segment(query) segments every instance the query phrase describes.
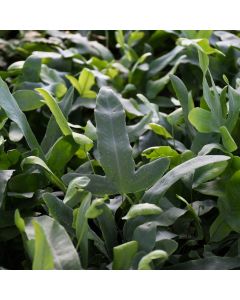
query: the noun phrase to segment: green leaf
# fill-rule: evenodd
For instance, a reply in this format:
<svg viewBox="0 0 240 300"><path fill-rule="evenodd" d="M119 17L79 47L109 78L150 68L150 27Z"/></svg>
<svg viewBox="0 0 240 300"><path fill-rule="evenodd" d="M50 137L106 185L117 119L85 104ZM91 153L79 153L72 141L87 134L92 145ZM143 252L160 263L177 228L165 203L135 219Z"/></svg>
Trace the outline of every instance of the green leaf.
<svg viewBox="0 0 240 300"><path fill-rule="evenodd" d="M168 259L168 255L165 251L161 250L155 250L151 252L143 257L140 261L138 265L138 269L141 270L151 270L151 266L150 265L152 261L153 260L158 259L163 262Z"/></svg>
<svg viewBox="0 0 240 300"><path fill-rule="evenodd" d="M133 235L133 239L137 241L139 246L139 250L143 250L144 251L149 252L154 249L156 238L156 224L153 223L153 222L149 222L138 226L134 231Z"/></svg>
<svg viewBox="0 0 240 300"><path fill-rule="evenodd" d="M142 103L143 101L143 103L146 107L147 108L148 108L151 113L152 111L153 119L154 121L158 121L159 119L159 110L157 105L155 104L154 104L148 100L145 96L141 94L137 94L137 96Z"/></svg>
<svg viewBox="0 0 240 300"><path fill-rule="evenodd" d="M228 107L229 105L229 110L226 122L226 126L230 133L231 133L234 128L235 127L239 116L240 104L240 94L235 90L231 87L229 85L228 90L228 96L229 100Z"/></svg>
<svg viewBox="0 0 240 300"><path fill-rule="evenodd" d="M93 146L93 141L85 135L73 132L72 131L72 136L76 144L78 144L79 148L76 154L79 158L86 158L87 154L86 154Z"/></svg>
<svg viewBox="0 0 240 300"><path fill-rule="evenodd" d="M240 206L239 197L240 189L239 191L240 177L240 171L236 171L230 179L226 181L226 185L224 191L224 195L220 197L218 201L218 205L221 215L223 218L232 229L237 232L240 232Z"/></svg>
<svg viewBox="0 0 240 300"><path fill-rule="evenodd" d="M37 149L41 158L44 159L44 155L42 150L37 140L30 127L25 115L23 114L14 98L11 94L6 83L0 78L0 106L3 108L9 119L16 123L22 132L31 150Z"/></svg>
<svg viewBox="0 0 240 300"><path fill-rule="evenodd" d="M52 115L48 123L46 132L44 137L41 143L42 149L43 149L45 153L49 150L61 135L61 132L57 123L54 116ZM73 100L73 96L74 92L73 88L70 88L62 100L59 104L59 106L62 112L66 119L68 118L68 115L72 106Z"/></svg>
<svg viewBox="0 0 240 300"><path fill-rule="evenodd" d="M49 84L60 82L58 83L64 83L64 81L61 76L60 74L61 74L60 72L54 69L49 67L45 64L43 64L41 68L41 71L40 76L42 81Z"/></svg>
<svg viewBox="0 0 240 300"><path fill-rule="evenodd" d="M162 250L166 252L167 252L168 256L172 255L177 249L178 247L178 243L174 240L167 239L163 239L161 240L156 242L156 246L155 248Z"/></svg>
<svg viewBox="0 0 240 300"><path fill-rule="evenodd" d="M191 123L198 131L203 133L214 132L218 132L218 126L214 121L212 117L212 113L204 109L197 107L198 108L193 108L190 112L188 116L188 118Z"/></svg>
<svg viewBox="0 0 240 300"><path fill-rule="evenodd" d="M220 214L211 225L210 230L210 242L218 242L222 240L229 235L232 230L231 228L226 222Z"/></svg>
<svg viewBox="0 0 240 300"><path fill-rule="evenodd" d="M76 78L71 75L66 75L66 77L70 82L73 86L79 93L81 96L81 90L79 84L79 82Z"/></svg>
<svg viewBox="0 0 240 300"><path fill-rule="evenodd" d="M108 253L107 253L105 245L103 240L90 228L89 227L89 231L88 236L89 240L92 240L94 244L99 250L103 255L109 259Z"/></svg>
<svg viewBox="0 0 240 300"><path fill-rule="evenodd" d="M183 115L182 108L178 108L167 116L167 120L171 126L176 127L180 124L182 124L184 120Z"/></svg>
<svg viewBox="0 0 240 300"><path fill-rule="evenodd" d="M58 105L56 101L50 94L48 91L42 88L37 88L36 91L39 92L40 95L42 95L46 103L54 116L57 123L63 134L64 135L71 135L72 133L72 131L69 126L67 121Z"/></svg>
<svg viewBox="0 0 240 300"><path fill-rule="evenodd" d="M96 126L97 132L98 150L100 154L100 162L106 175L107 179L111 181L113 186L117 188L118 192L122 194L132 192L141 191L153 184L166 170L168 166L168 160L166 159L159 160L143 166L136 171L135 170L135 163L133 157L131 145L130 146L125 120L125 114L119 98L113 91L108 88L102 88L97 98L97 104L95 112ZM151 176L146 176L147 174L151 174Z"/></svg>
<svg viewBox="0 0 240 300"><path fill-rule="evenodd" d="M198 45L200 46L202 51L207 54L212 54L216 53L221 55L225 55L222 52L217 49L210 46L209 39L205 38L200 38L202 39L196 40Z"/></svg>
<svg viewBox="0 0 240 300"><path fill-rule="evenodd" d="M226 149L221 145L217 143L212 143L208 144L205 144L202 148L198 153L199 157L200 156L208 154L215 149L219 150L224 153L227 153Z"/></svg>
<svg viewBox="0 0 240 300"><path fill-rule="evenodd" d="M134 178L134 180L129 188L128 192L133 192L142 191L146 189L151 187L159 178L161 178L168 168L169 166L169 159L167 158L159 158L146 164L141 166L135 173Z"/></svg>
<svg viewBox="0 0 240 300"><path fill-rule="evenodd" d="M40 58L33 55L30 55L26 60L23 66L22 73L22 80L32 82L39 82L40 80L41 63L41 59Z"/></svg>
<svg viewBox="0 0 240 300"><path fill-rule="evenodd" d="M84 92L83 95L84 98L87 98L91 99L96 98L97 95L95 91L88 90Z"/></svg>
<svg viewBox="0 0 240 300"><path fill-rule="evenodd" d="M167 139L172 138L172 136L162 125L153 123L149 123L148 125L153 132L161 136L162 136Z"/></svg>
<svg viewBox="0 0 240 300"><path fill-rule="evenodd" d="M134 64L131 70L128 75L129 83L132 83L133 81L133 77L134 73L137 69L139 65L144 63L144 62L147 58L148 57L152 55L149 51L148 53L145 53L137 59L136 63Z"/></svg>
<svg viewBox="0 0 240 300"><path fill-rule="evenodd" d="M204 52L198 49L198 53L199 63L201 69L204 75L204 77L208 69L209 65L209 59L208 55Z"/></svg>
<svg viewBox="0 0 240 300"><path fill-rule="evenodd" d="M110 88L102 88L99 93L97 99L97 104L95 112L95 116L97 128L98 148L100 155L100 162L107 176L117 187L120 193L125 193L128 189L133 179L135 164L132 155L132 150L130 145L125 122L125 114L119 98Z"/></svg>
<svg viewBox="0 0 240 300"><path fill-rule="evenodd" d="M34 173L31 171L26 171L14 176L9 180L8 185L8 191L10 192L23 193L33 193L37 190L43 188L46 184L45 176L38 172ZM24 184L21 183L26 182L27 184L22 185Z"/></svg>
<svg viewBox="0 0 240 300"><path fill-rule="evenodd" d="M160 157L166 157L170 159L171 161L171 166L174 166L180 163L180 156L178 152L170 147L171 146L160 146L156 147L152 147L148 148L143 151L142 156L144 156L148 158L149 159L154 160Z"/></svg>
<svg viewBox="0 0 240 300"><path fill-rule="evenodd" d="M17 143L18 142L23 138L23 134L17 124L13 122L11 122L9 130L9 139L13 142Z"/></svg>
<svg viewBox="0 0 240 300"><path fill-rule="evenodd" d="M84 195L85 198L86 194L87 193L82 193L84 188L87 186L90 180L89 178L85 176L80 176L82 177L73 178L75 179L71 180L69 184L63 201L64 203L65 204L71 207L73 207L79 203L81 199L81 195Z"/></svg>
<svg viewBox="0 0 240 300"><path fill-rule="evenodd" d="M135 241L131 241L113 248L113 267L111 267L115 270L127 270L131 268L132 262L132 261L138 250L138 243Z"/></svg>
<svg viewBox="0 0 240 300"><path fill-rule="evenodd" d="M142 200L144 202L148 202L153 203L160 199L171 186L185 175L190 173L191 172L196 170L196 169L214 162L225 161L230 159L231 158L226 156L220 155L207 155L205 156L199 156L195 158L189 160L179 165L170 171L166 174L160 179L148 190L145 193Z"/></svg>
<svg viewBox="0 0 240 300"><path fill-rule="evenodd" d="M194 175L192 187L195 188L199 186L201 184L210 180L212 180L216 178L222 174L226 168L228 164L227 160L222 162L219 162L207 165L196 170Z"/></svg>
<svg viewBox="0 0 240 300"><path fill-rule="evenodd" d="M191 127L189 123L188 116L190 111L194 108L194 104L192 99L188 96L188 92L186 87L182 81L181 79L174 75L170 75L170 78L174 89L178 99L180 101L183 112L185 122L187 127L190 132L192 132Z"/></svg>
<svg viewBox="0 0 240 300"><path fill-rule="evenodd" d="M14 220L17 227L21 233L24 233L25 231L25 223L23 217L22 219L18 209L16 209L14 216Z"/></svg>
<svg viewBox="0 0 240 300"><path fill-rule="evenodd" d="M103 213L103 209L101 209L102 204L107 200L108 200L108 197L104 197L106 198L101 198L93 200L89 208L87 209L86 214L86 218L91 219L97 218L99 216Z"/></svg>
<svg viewBox="0 0 240 300"><path fill-rule="evenodd" d="M198 238L201 239L203 238L203 230L201 224L201 220L193 208L187 201L187 200L182 197L178 195L176 195L178 199L182 201L184 203L185 203L188 210L192 216L196 224L196 228L198 233Z"/></svg>
<svg viewBox="0 0 240 300"><path fill-rule="evenodd" d="M66 75L66 77L77 90L81 96L81 97L86 98L94 98L96 97L96 93L93 91L91 91L92 86L95 84L95 78L93 73L89 69L85 68L84 68L81 73L78 80L72 76L70 75Z"/></svg>
<svg viewBox="0 0 240 300"><path fill-rule="evenodd" d="M145 34L143 33L145 32L138 31L135 31L131 32L128 38L128 45L131 47L135 45L139 40L143 38Z"/></svg>
<svg viewBox="0 0 240 300"><path fill-rule="evenodd" d="M148 203L145 203L141 204L137 204L132 206L128 212L126 216L125 216L122 218L126 220L131 219L139 216L152 215L157 215L161 213L162 211L163 210L159 207L153 204Z"/></svg>
<svg viewBox="0 0 240 300"><path fill-rule="evenodd" d="M17 103L18 103L19 107L22 111L30 111L35 110L43 106L45 104L41 101L42 99L42 97L34 91L30 90L18 90L13 93L13 97L15 98Z"/></svg>
<svg viewBox="0 0 240 300"><path fill-rule="evenodd" d="M35 234L35 238L34 255L32 269L35 270L53 270L54 268L54 261L53 254L47 240L43 229L40 224L39 224L35 221L33 221L33 223Z"/></svg>
<svg viewBox="0 0 240 300"><path fill-rule="evenodd" d="M54 195L50 193L45 193L44 192L43 199L48 208L50 216L60 223L60 224L64 226L66 230L71 234L73 230L72 226L73 220L73 210L68 206L63 203L64 202Z"/></svg>
<svg viewBox="0 0 240 300"><path fill-rule="evenodd" d="M217 126L219 127L223 123L222 110L220 99L217 90L210 72L208 72L211 79L212 84L214 93L212 93L210 89L207 81L205 77L203 79L203 95L206 102L211 111L212 115L212 118Z"/></svg>
<svg viewBox="0 0 240 300"><path fill-rule="evenodd" d="M127 129L130 143L131 142L135 142L140 136L144 134L145 131L147 131L147 126L145 125L149 124L150 126L149 122L151 121L152 116L152 112L150 112L150 113L143 117L137 124L133 125L127 126Z"/></svg>
<svg viewBox="0 0 240 300"><path fill-rule="evenodd" d="M4 206L4 202L6 193L7 184L12 175L14 171L15 170L0 170L0 209Z"/></svg>
<svg viewBox="0 0 240 300"><path fill-rule="evenodd" d="M123 107L127 114L134 117L141 117L145 115L139 110L137 102L133 99L130 99L128 100L121 97L118 98L118 99L121 103Z"/></svg>
<svg viewBox="0 0 240 300"><path fill-rule="evenodd" d="M198 50L199 50L209 55L210 54L217 53L223 55L223 53L217 49L214 48L210 46L209 41L207 38L190 39L186 38L179 38L177 41L177 45L180 45L184 47L193 46Z"/></svg>
<svg viewBox="0 0 240 300"><path fill-rule="evenodd" d="M107 250L109 256L112 257L113 253L113 248L118 244L117 239L117 229L115 221L112 212L107 205L103 203L101 209L103 210L102 214L97 217L97 220L103 236Z"/></svg>
<svg viewBox="0 0 240 300"><path fill-rule="evenodd" d="M66 188L64 184L50 169L43 160L42 161L39 157L33 156L29 156L24 159L21 164L21 167L24 168L24 166L29 165L35 165L40 166L45 172L46 170L46 175L51 182L57 186L63 191L66 191Z"/></svg>
<svg viewBox="0 0 240 300"><path fill-rule="evenodd" d="M95 141L97 140L96 129L95 127L90 120L88 120L86 126L84 127L84 131L85 135L91 139L91 140Z"/></svg>
<svg viewBox="0 0 240 300"><path fill-rule="evenodd" d="M230 84L228 79L226 75L224 74L223 73L223 78L224 82L228 85Z"/></svg>
<svg viewBox="0 0 240 300"><path fill-rule="evenodd" d="M183 56L179 57L175 64L172 68L166 75L159 79L154 81L150 80L147 85L147 95L149 99L154 99L165 87L169 82L170 80L170 75L173 75L176 71L178 67L186 57L184 54Z"/></svg>
<svg viewBox="0 0 240 300"><path fill-rule="evenodd" d="M88 183L85 188L88 191L95 195L99 196L103 196L107 194L109 195L113 195L118 193L118 190L108 178L104 176L97 175L91 174L87 174L88 179ZM79 173L71 173L63 176L63 179L66 183L73 179L80 177L81 177Z"/></svg>
<svg viewBox="0 0 240 300"><path fill-rule="evenodd" d="M88 264L88 220L86 216L86 213L90 206L91 199L91 195L89 192L82 200L81 204L77 212L75 227L76 225L76 233L78 244L77 242L77 247L80 251L81 261L84 268L87 268Z"/></svg>
<svg viewBox="0 0 240 300"><path fill-rule="evenodd" d="M122 48L124 48L124 44L125 42L123 32L122 30L118 30L115 32L115 36L118 43Z"/></svg>
<svg viewBox="0 0 240 300"><path fill-rule="evenodd" d="M39 216L41 217L31 218L26 220L26 225L25 229L28 240L35 240L36 237L33 231L33 223L37 223L41 226L42 230L40 240L40 244L41 246L42 233L44 233L47 242L51 250L53 256L54 264L54 269L59 270L77 270L81 269L80 261L78 255L70 238L63 227L56 221L51 218L47 216ZM42 263L39 260L38 263Z"/></svg>
<svg viewBox="0 0 240 300"><path fill-rule="evenodd" d="M181 270L228 270L238 268L240 267L240 258L238 257L230 257L210 256L212 257L198 259L189 261L184 263L175 264L174 266L168 268L166 269Z"/></svg>
<svg viewBox="0 0 240 300"><path fill-rule="evenodd" d="M160 226L169 226L173 225L176 221L177 220L186 213L186 210L184 209L180 209L176 207L172 207L162 212L158 218L157 223Z"/></svg>
<svg viewBox="0 0 240 300"><path fill-rule="evenodd" d="M90 91L92 87L95 83L95 79L93 74L89 69L85 68L84 68L81 73L78 82L79 80L80 93L82 97L84 97L88 98L86 93Z"/></svg>
<svg viewBox="0 0 240 300"><path fill-rule="evenodd" d="M64 136L59 138L52 147L47 154L47 163L50 169L54 172L59 175L63 175L64 169L67 164L71 159L80 147L74 140L71 134L67 136Z"/></svg>
<svg viewBox="0 0 240 300"><path fill-rule="evenodd" d="M56 120L56 121L64 136L72 135L73 138L75 142L81 146L79 150L80 151L79 156L80 154L81 158L85 158L85 152L90 150L93 146L93 142L87 137L81 134L76 133L72 131L66 119L56 101L46 90L42 89L35 89L43 96L45 100Z"/></svg>
<svg viewBox="0 0 240 300"><path fill-rule="evenodd" d="M203 39L209 39L211 36L213 32L213 30L199 30L197 34L196 38Z"/></svg>
<svg viewBox="0 0 240 300"><path fill-rule="evenodd" d="M158 58L153 60L150 64L148 75L149 77L153 77L154 76L161 71L172 62L179 53L182 52L183 48L184 47L178 46L176 46L173 50Z"/></svg>
<svg viewBox="0 0 240 300"><path fill-rule="evenodd" d="M228 130L225 126L222 126L219 128L222 139L222 142L224 146L227 150L227 151L232 152L236 150L237 150L238 147L237 146L231 135Z"/></svg>

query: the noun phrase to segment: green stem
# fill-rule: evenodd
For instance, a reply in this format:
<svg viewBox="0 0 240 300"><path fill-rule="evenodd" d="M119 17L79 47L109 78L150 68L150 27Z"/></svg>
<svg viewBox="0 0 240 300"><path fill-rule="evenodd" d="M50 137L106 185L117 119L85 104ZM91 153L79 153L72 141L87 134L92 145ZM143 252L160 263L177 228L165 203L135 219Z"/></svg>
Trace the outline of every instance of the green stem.
<svg viewBox="0 0 240 300"><path fill-rule="evenodd" d="M131 205L134 205L134 203L132 199L126 194L124 194L125 198L128 200Z"/></svg>

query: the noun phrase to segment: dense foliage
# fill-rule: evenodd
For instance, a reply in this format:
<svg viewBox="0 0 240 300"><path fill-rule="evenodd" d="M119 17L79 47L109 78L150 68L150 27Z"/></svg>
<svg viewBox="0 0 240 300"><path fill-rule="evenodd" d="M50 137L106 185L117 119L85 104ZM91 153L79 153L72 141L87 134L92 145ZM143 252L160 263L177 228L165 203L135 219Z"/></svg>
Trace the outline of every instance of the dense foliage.
<svg viewBox="0 0 240 300"><path fill-rule="evenodd" d="M0 31L0 269L140 269L240 269L239 249L240 227L240 140L239 136L240 126L240 39L237 32L217 31L157 31Z"/></svg>

